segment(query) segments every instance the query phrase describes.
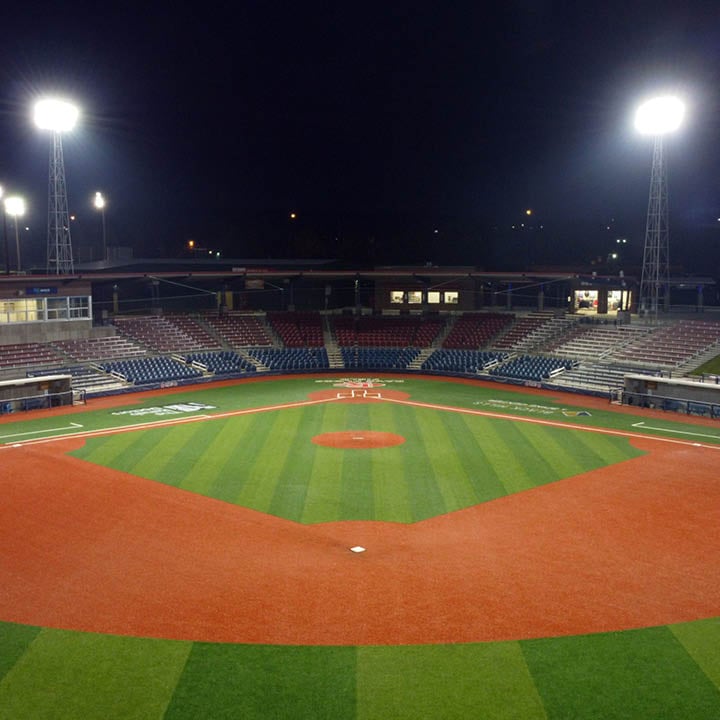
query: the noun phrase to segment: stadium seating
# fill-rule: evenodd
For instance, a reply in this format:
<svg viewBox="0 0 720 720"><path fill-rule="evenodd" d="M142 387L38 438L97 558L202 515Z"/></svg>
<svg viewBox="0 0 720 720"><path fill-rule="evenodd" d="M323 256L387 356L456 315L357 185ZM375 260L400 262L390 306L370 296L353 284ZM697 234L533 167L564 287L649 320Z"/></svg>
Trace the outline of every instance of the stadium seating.
<svg viewBox="0 0 720 720"><path fill-rule="evenodd" d="M119 375L129 382L138 385L201 377L203 373L197 369L168 357L157 357L120 361L109 362L102 365L105 371Z"/></svg>

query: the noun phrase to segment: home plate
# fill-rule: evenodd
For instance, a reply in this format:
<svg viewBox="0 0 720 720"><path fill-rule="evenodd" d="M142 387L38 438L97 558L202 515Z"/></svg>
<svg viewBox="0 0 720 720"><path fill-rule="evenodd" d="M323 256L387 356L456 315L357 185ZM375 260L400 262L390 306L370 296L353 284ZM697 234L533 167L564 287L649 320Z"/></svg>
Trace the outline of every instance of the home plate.
<svg viewBox="0 0 720 720"><path fill-rule="evenodd" d="M358 545L359 546L354 546L350 548L350 551L356 553L361 553L366 551L366 548Z"/></svg>
<svg viewBox="0 0 720 720"><path fill-rule="evenodd" d="M363 440L365 439L364 436L353 436L352 439L355 440Z"/></svg>

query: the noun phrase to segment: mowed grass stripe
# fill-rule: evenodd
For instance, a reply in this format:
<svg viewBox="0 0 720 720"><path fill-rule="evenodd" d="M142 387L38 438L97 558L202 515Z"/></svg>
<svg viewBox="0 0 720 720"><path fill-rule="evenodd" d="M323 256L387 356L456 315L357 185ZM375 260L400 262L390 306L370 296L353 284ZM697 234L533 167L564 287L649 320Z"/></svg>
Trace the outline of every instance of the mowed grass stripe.
<svg viewBox="0 0 720 720"><path fill-rule="evenodd" d="M486 442L486 420L466 415L449 413L447 423L452 435L453 443L465 474L472 486L476 498L475 503L486 502L506 495L507 491L498 474L498 468L492 463L485 450Z"/></svg>
<svg viewBox="0 0 720 720"><path fill-rule="evenodd" d="M375 720L386 717L395 720L416 720L421 717L436 720L466 720L471 717L486 720L545 720L546 714L517 642L500 643L358 648L357 674L358 720Z"/></svg>
<svg viewBox="0 0 720 720"><path fill-rule="evenodd" d="M173 641L162 641L45 629L38 635L24 654L0 682L0 720L37 720L41 718L104 720L111 718L162 718L187 659L192 643Z"/></svg>
<svg viewBox="0 0 720 720"><path fill-rule="evenodd" d="M312 463L308 467L309 476L305 502L300 520L306 524L335 521L340 518L342 479L342 449L313 445ZM344 404L314 406L320 419L316 435L334 432L345 427L349 405Z"/></svg>
<svg viewBox="0 0 720 720"><path fill-rule="evenodd" d="M388 447L372 451L372 484L375 501L375 520L410 523L413 519L410 511L409 490L404 459L406 452L412 452L413 446L405 435L402 419L405 415L399 411L405 409L398 406L382 404L369 406L371 428L405 437L405 443L398 446Z"/></svg>
<svg viewBox="0 0 720 720"><path fill-rule="evenodd" d="M687 623L669 626L670 630L683 646L688 653L714 685L720 690L720 618L711 618L691 623Z"/></svg>
<svg viewBox="0 0 720 720"><path fill-rule="evenodd" d="M41 628L32 626L20 625L12 623L0 622L0 681L22 656L36 637L41 632Z"/></svg>
<svg viewBox="0 0 720 720"><path fill-rule="evenodd" d="M340 517L345 520L375 519L375 505L373 493L372 470L372 458L370 452L360 449L343 450L342 459L340 504ZM342 429L362 433L370 428L369 408L367 404L349 405L346 421L348 426Z"/></svg>
<svg viewBox="0 0 720 720"><path fill-rule="evenodd" d="M269 510L272 514L287 518L297 522L301 521L306 504L309 484L311 478L314 458L317 446L312 443L312 437L318 434L323 422L324 408L320 407L307 407L298 411L297 427L292 437L287 438L288 445L292 443L276 484L275 491Z"/></svg>
<svg viewBox="0 0 720 720"><path fill-rule="evenodd" d="M302 414L302 409L295 408L279 412L266 413L269 422L262 425L263 435L247 481L243 486L237 500L238 504L264 512L269 512L282 470L293 447Z"/></svg>
<svg viewBox="0 0 720 720"><path fill-rule="evenodd" d="M356 717L355 669L356 665L356 649L351 647L297 647L195 643L171 702L163 720L187 720L229 718L247 720L265 720L269 718L284 718L296 720L350 720Z"/></svg>
<svg viewBox="0 0 720 720"><path fill-rule="evenodd" d="M720 693L666 626L639 630L574 637L520 641L522 649L550 720L562 718L601 718L605 720L657 720L687 720L691 718L720 718Z"/></svg>
<svg viewBox="0 0 720 720"><path fill-rule="evenodd" d="M454 426L461 424L456 422L457 416L453 414L421 411L417 414L422 435L420 440L428 450L430 464L447 512L477 504L478 498L465 466L459 456L458 447L455 442Z"/></svg>
<svg viewBox="0 0 720 720"><path fill-rule="evenodd" d="M502 483L506 495L530 489L536 486L532 467L527 467L525 454L516 452L517 448L512 445L513 439L524 445L524 439L512 430L512 421L497 420L486 418L477 418L481 421L483 442L479 443L487 459L493 468L496 475Z"/></svg>
<svg viewBox="0 0 720 720"><path fill-rule="evenodd" d="M403 416L402 427L408 440L403 446L403 453L406 478L409 490L409 508L413 522L446 513L448 509L434 473L432 465L424 439L423 427L419 419L419 414L408 407L409 412Z"/></svg>

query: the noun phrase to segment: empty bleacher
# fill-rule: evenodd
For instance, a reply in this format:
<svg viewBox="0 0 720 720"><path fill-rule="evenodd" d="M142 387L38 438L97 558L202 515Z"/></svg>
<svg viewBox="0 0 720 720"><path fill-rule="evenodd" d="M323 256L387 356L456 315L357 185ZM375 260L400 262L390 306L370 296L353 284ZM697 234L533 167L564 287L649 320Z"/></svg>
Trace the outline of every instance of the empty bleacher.
<svg viewBox="0 0 720 720"><path fill-rule="evenodd" d="M113 323L122 335L130 338L157 353L180 352L187 352L206 349L220 349L220 343L203 328L192 318L188 316L144 316L140 317L120 316L113 319Z"/></svg>
<svg viewBox="0 0 720 720"><path fill-rule="evenodd" d="M445 324L445 319L436 316L428 317L414 316L408 317L392 316L388 317L370 316L357 317L339 316L332 319L332 328L339 347L357 346L372 347L427 347L435 341Z"/></svg>
<svg viewBox="0 0 720 720"><path fill-rule="evenodd" d="M138 385L189 379L202 377L202 371L172 358L160 356L128 360L114 361L103 363L102 367L105 371L119 376L131 383Z"/></svg>
<svg viewBox="0 0 720 720"><path fill-rule="evenodd" d="M327 352L324 347L314 348L250 348L246 351L249 357L261 365L273 371L295 370L314 370L327 369L329 365Z"/></svg>
<svg viewBox="0 0 720 720"><path fill-rule="evenodd" d="M491 376L520 380L540 382L556 376L574 366L574 360L560 358L526 355L522 355L511 359L488 371Z"/></svg>
<svg viewBox="0 0 720 720"><path fill-rule="evenodd" d="M321 314L314 312L275 312L267 314L267 319L270 326L278 335L286 347L319 347L323 345L323 328Z"/></svg>
<svg viewBox="0 0 720 720"><path fill-rule="evenodd" d="M452 328L441 344L444 349L470 349L475 350L486 347L492 340L497 335L512 323L515 317L512 313L465 313L457 319Z"/></svg>
<svg viewBox="0 0 720 720"><path fill-rule="evenodd" d="M185 356L185 361L191 364L199 365L207 371L216 375L223 375L243 373L253 373L257 370L255 364L246 359L234 351L227 351L211 352L206 352L192 353Z"/></svg>
<svg viewBox="0 0 720 720"><path fill-rule="evenodd" d="M106 336L103 337L61 341L51 343L57 350L77 363L148 356L148 350L129 338L121 336Z"/></svg>
<svg viewBox="0 0 720 720"><path fill-rule="evenodd" d="M484 370L488 370L507 358L508 353L467 349L453 349L443 348L435 351L422 363L421 369L429 371L443 373L442 372L476 374Z"/></svg>
<svg viewBox="0 0 720 720"><path fill-rule="evenodd" d="M232 348L259 347L271 347L273 343L269 333L263 322L258 316L232 313L220 316L206 316L204 320L210 328L222 341L226 345Z"/></svg>
<svg viewBox="0 0 720 720"><path fill-rule="evenodd" d="M401 347L370 347L359 346L355 347L342 347L342 356L346 368L360 370L406 370L419 353L419 348Z"/></svg>
<svg viewBox="0 0 720 720"><path fill-rule="evenodd" d="M12 344L0 346L0 369L21 368L50 365L61 363L65 360L65 356L49 343L26 343L24 344Z"/></svg>

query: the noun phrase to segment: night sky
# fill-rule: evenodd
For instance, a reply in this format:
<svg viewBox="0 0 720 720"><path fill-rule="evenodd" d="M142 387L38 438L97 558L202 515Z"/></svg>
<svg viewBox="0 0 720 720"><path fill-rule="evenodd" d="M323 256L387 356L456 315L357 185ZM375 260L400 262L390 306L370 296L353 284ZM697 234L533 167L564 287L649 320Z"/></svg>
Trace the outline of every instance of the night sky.
<svg viewBox="0 0 720 720"><path fill-rule="evenodd" d="M641 259L652 153L651 141L634 133L631 117L639 100L656 91L681 93L689 104L685 127L668 142L671 224L671 257L678 270L720 275L720 122L720 8L713 2L560 3L538 2L476 3L301 3L126 4L122 9L94 4L28 4L3 12L0 66L0 184L24 194L30 206L24 238L28 255L43 263L46 238L48 138L31 126L31 104L40 94L55 93L74 98L83 110L81 126L63 141L74 246L99 247L100 221L90 202L96 189L106 193L108 242L132 247L136 256L181 256L188 240L236 258L327 257L355 266L389 263L463 264L498 270L604 261L619 236L629 239L619 263L629 268Z"/></svg>

